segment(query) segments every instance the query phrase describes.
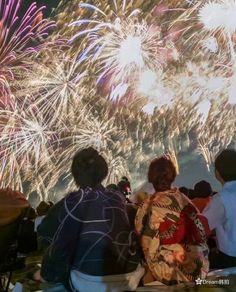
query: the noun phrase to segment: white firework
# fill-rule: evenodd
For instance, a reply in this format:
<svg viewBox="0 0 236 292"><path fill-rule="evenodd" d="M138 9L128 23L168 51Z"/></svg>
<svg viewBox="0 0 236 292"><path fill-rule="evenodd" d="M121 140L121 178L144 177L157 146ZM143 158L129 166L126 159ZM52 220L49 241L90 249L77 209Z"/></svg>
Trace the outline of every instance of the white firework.
<svg viewBox="0 0 236 292"><path fill-rule="evenodd" d="M73 109L74 104L79 102L82 97L83 85L84 78L86 75L86 71L81 71L81 64L74 58L70 58L66 56L55 56L49 55L48 61L46 64L38 62L28 64L29 69L23 77L25 78L17 83L20 89L16 92L18 97L23 96L30 96L34 99L34 103L46 117L50 117L53 121L58 118L60 118L64 115L68 115L71 109Z"/></svg>
<svg viewBox="0 0 236 292"><path fill-rule="evenodd" d="M41 115L37 107L33 106L25 110L21 108L16 108L11 110L1 109L0 113L1 117L0 124L0 162L1 166L0 171L0 177L5 179L1 182L6 186L12 185L18 187L22 190L23 183L22 182L28 175L30 171L34 170L36 175L41 165L50 162L53 155L53 151L52 149L53 145L57 140L57 136L55 132L49 129L47 121L43 120Z"/></svg>
<svg viewBox="0 0 236 292"><path fill-rule="evenodd" d="M216 38L212 36L210 36L210 37L202 41L203 45L203 49L204 48L212 53L217 53L219 49L219 46Z"/></svg>
<svg viewBox="0 0 236 292"><path fill-rule="evenodd" d="M129 171L126 160L122 157L119 155L116 156L115 154L110 151L104 151L106 152L102 152L102 154L106 161L109 167L109 171L104 183L107 185L110 184L117 184L123 175L129 177Z"/></svg>
<svg viewBox="0 0 236 292"><path fill-rule="evenodd" d="M236 71L230 79L229 78L228 94L228 102L233 105L236 105L236 84L235 86L236 78Z"/></svg>
<svg viewBox="0 0 236 292"><path fill-rule="evenodd" d="M99 120L95 118L90 118L92 119L87 120L85 124L80 126L78 126L77 131L76 129L77 134L73 136L74 143L77 145L78 149L80 149L88 147L92 147L98 150L99 152L107 148L109 143L113 144L114 143L112 135L117 135L118 133L117 129L114 125L113 127L113 122L112 120L104 121L99 121Z"/></svg>
<svg viewBox="0 0 236 292"><path fill-rule="evenodd" d="M83 19L73 22L71 25L80 27L86 24L88 28L77 33L71 40L72 41L84 36L88 39L88 44L82 55L80 56L80 60L90 58L99 65L98 71L99 75L98 82L105 76L111 77L113 81L125 83L126 79L146 68L153 69L160 69L166 64L162 54L166 44L161 35L160 28L148 24L145 20L139 21L137 15L141 11L135 10L128 14L126 10L126 1L123 2L121 15L117 16L118 5L115 0L115 10L109 11L111 13L106 13L93 5L82 3L80 7L89 9L96 12L95 16L90 19Z"/></svg>
<svg viewBox="0 0 236 292"><path fill-rule="evenodd" d="M7 161L10 156L14 156L17 160L27 163L23 166L26 167L28 163L34 163L35 169L42 159L46 160L50 158L50 145L55 141L56 135L54 131L49 130L48 126L47 121L43 120L38 110L35 106L24 111L20 109L15 111L5 110L1 110L0 131L1 157Z"/></svg>
<svg viewBox="0 0 236 292"><path fill-rule="evenodd" d="M224 31L224 33L228 34L232 34L236 32L236 0L219 0L217 1L210 1L203 5L199 12L199 19L202 24L203 24L205 29L211 31L215 31L220 30Z"/></svg>
<svg viewBox="0 0 236 292"><path fill-rule="evenodd" d="M231 61L234 67L236 62L235 55L235 51L234 47L235 45L233 39L233 35L236 31L236 0L218 0L208 2L201 7L199 11L199 18L200 22L204 25L204 29L212 34L217 34L223 38L226 44L231 55Z"/></svg>

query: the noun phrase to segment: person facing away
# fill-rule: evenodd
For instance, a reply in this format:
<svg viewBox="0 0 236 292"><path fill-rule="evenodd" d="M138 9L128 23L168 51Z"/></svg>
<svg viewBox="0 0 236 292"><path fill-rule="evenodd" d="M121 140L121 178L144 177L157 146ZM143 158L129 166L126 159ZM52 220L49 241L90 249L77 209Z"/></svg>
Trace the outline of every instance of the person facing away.
<svg viewBox="0 0 236 292"><path fill-rule="evenodd" d="M35 219L35 225L34 227L36 233L38 228L38 227L42 222L43 219L47 214L52 206L53 206L51 202L49 203L50 202L41 201L39 205L38 205L36 209L37 215L37 217Z"/></svg>
<svg viewBox="0 0 236 292"><path fill-rule="evenodd" d="M202 212L209 202L213 194L213 191L211 187L210 183L207 182L203 180L194 185L194 198L192 199L192 203L196 206L201 213L203 213Z"/></svg>
<svg viewBox="0 0 236 292"><path fill-rule="evenodd" d="M213 196L211 200L204 210L203 213L208 220L210 229L216 231L216 235L218 251L210 254L210 266L212 269L232 267L236 265L236 150L226 149L221 152L215 159L215 174L216 178L222 185L221 191L217 194Z"/></svg>
<svg viewBox="0 0 236 292"><path fill-rule="evenodd" d="M144 278L144 282L158 281L166 285L172 285L185 282L190 282L199 277L202 279L206 276L209 267L208 256L208 250L206 242L207 238L207 221L198 211L188 198L176 188L171 186L175 179L176 175L176 169L169 156L162 156L153 160L149 166L148 179L153 185L155 192L152 196L148 196L141 205L137 212L135 223L137 232L140 235L141 243L148 270Z"/></svg>
<svg viewBox="0 0 236 292"><path fill-rule="evenodd" d="M80 151L74 156L71 171L75 181L79 189L69 194L63 199L51 208L48 214L43 220L38 229L41 244L44 248L45 252L42 263L41 277L48 282L68 284L68 280L77 291L112 291L135 290L141 278L144 273L144 269L139 266L141 256L138 251L135 232L131 229L125 207L125 197L118 192L103 187L102 182L108 174L108 166L105 160L97 151L92 148L88 148Z"/></svg>

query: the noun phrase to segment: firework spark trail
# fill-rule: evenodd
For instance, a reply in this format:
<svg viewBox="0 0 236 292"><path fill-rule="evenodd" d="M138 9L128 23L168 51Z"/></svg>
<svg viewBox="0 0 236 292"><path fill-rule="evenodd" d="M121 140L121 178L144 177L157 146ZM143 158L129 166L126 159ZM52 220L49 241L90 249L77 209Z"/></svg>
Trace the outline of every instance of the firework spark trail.
<svg viewBox="0 0 236 292"><path fill-rule="evenodd" d="M124 1L121 10L117 1L114 1L114 9L106 13L94 5L81 3L80 7L91 10L96 13L96 18L77 20L70 25L80 27L86 26L85 30L83 28L70 40L72 42L81 37L87 38L87 45L80 57L81 60L85 60L90 57L98 66L98 74L99 72L98 82L105 77L110 76L113 83L125 83L125 80L135 74L139 74L144 69L162 69L166 62L163 56L166 52L166 45L165 40L161 35L161 31L160 27L148 24L145 20L139 21L137 15L141 12L137 9L133 10L126 9L126 1ZM167 45L171 46L170 41Z"/></svg>
<svg viewBox="0 0 236 292"><path fill-rule="evenodd" d="M182 36L179 41L183 43L184 48L189 49L195 49L197 55L202 52L202 48L209 53L208 57L213 53L217 59L216 64L224 67L229 70L230 68L235 62L234 38L233 37L236 31L236 0L211 0L209 1L196 1L191 7L186 9L177 19L172 22L172 26L179 24L182 26L181 30ZM231 66L229 66L229 60Z"/></svg>
<svg viewBox="0 0 236 292"><path fill-rule="evenodd" d="M60 142L63 147L58 151L57 155L58 159L58 163L55 167L55 173L57 173L57 177L63 177L68 183L68 190L74 186L74 181L71 175L70 171L72 159L76 152L87 147L93 147L100 152L113 148L116 140L118 141L121 138L122 134L117 128L114 124L114 120L110 119L107 119L104 114L103 120L100 120L91 113L93 112L86 107L79 106L75 110L74 116L71 116L65 124L66 126L61 132Z"/></svg>
<svg viewBox="0 0 236 292"><path fill-rule="evenodd" d="M43 120L41 114L35 106L31 108L29 107L27 111L20 108L12 109L11 111L5 109L0 111L1 118L0 123L0 143L1 147L0 150L1 172L0 177L8 177L12 179L12 184L14 184L14 180L19 180L18 176L13 173L21 173L20 177L22 178L22 173L25 173L32 168L37 172L42 161L50 161L53 152L51 148L57 139L56 133L48 128L47 122Z"/></svg>
<svg viewBox="0 0 236 292"><path fill-rule="evenodd" d="M53 124L55 120L59 120L63 119L63 115L69 115L74 109L74 105L80 102L83 94L83 80L87 73L84 71L80 72L81 68L81 64L77 62L74 57L64 56L66 55L59 56L58 57L54 51L54 56L49 54L50 58L48 62L45 64L41 62L33 62L26 65L30 68L24 75L22 80L17 81L19 90L17 90L16 95L18 97L30 95L34 99L34 103L40 110L46 119L50 119Z"/></svg>
<svg viewBox="0 0 236 292"><path fill-rule="evenodd" d="M43 7L37 8L36 2L31 4L23 16L20 15L20 10L22 6L22 0L2 0L0 3L0 69L0 78L13 78L12 68L15 66L19 66L26 56L37 51L39 45L33 43L42 40L48 35L47 31L55 24L41 18Z"/></svg>
<svg viewBox="0 0 236 292"><path fill-rule="evenodd" d="M227 97L227 77L224 71L215 71L214 63L219 63L218 54L223 53L228 56L229 33L233 42L234 34L225 23L223 28L215 25L214 29L208 29L203 8L208 9L206 5L213 2L193 1L187 8L178 1L171 1L173 7L177 2L181 5L178 15L183 11L182 17L186 26L181 29L187 33L186 42L192 42L195 36L199 43L205 40L203 49L210 49L218 57L210 63L211 71L204 63L210 54L198 55L199 59L186 64L185 60L177 69L171 66L163 71L166 61L164 57L166 48L170 46L173 53L174 45L167 40L168 33L162 34L161 18L157 17L151 23L145 13L149 13L146 3L142 2L145 12L135 9L131 2L113 0L113 4L106 5L96 0L98 6L82 3L82 18L73 23L74 30L78 27L78 33L72 38L73 46L64 59L63 50L37 54L37 60L25 60L29 53L35 52L35 48L31 46L31 38L41 38L35 25L39 18L30 14L35 21L31 22L34 33L27 41L22 34L18 34L18 40L25 39L17 48L18 41L11 47L6 47L0 34L0 65L4 64L4 70L0 67L0 78L8 96L11 92L5 76L15 77L15 82L11 82L11 90L16 96L18 108L10 109L10 105L0 110L0 180L6 186L13 184L22 190L24 181L32 182L29 192L37 191L42 199L46 199L49 192L56 189L64 181L68 191L74 184L70 172L71 160L76 151L85 147L92 146L104 155L109 164L110 172L105 183L117 182L121 176L132 174L144 177L142 170L154 155L169 151L177 163L179 151L188 151L191 146L197 148L197 140L201 152L210 168L215 152L221 147L228 147L235 137L235 118L220 102L222 114L212 107L204 121L200 120L197 108L200 99L208 98L213 105L214 98ZM170 92L174 92L175 98L171 105L165 106L160 102L155 104L154 114L149 116L141 111L144 96L162 99L164 95L171 98ZM26 70L12 70L17 63L29 65ZM19 20L11 27L20 22L18 33L28 20ZM96 87L102 87L103 92L96 91L95 79L99 82ZM8 50L2 63L3 50L5 46ZM117 101L117 108L110 104L110 100ZM194 28L201 23L200 33ZM4 25L10 22L11 18L5 18ZM131 98L136 102L122 103ZM88 94L90 90L95 90L96 95ZM29 100L29 104L24 103L25 95ZM180 46L184 60L184 48ZM227 3L222 0L213 3ZM173 25L178 22L171 18ZM15 5L17 1L7 1ZM79 52L77 58L74 57L75 52ZM72 18L80 13L76 11ZM89 73L85 76L87 68Z"/></svg>
<svg viewBox="0 0 236 292"><path fill-rule="evenodd" d="M235 66L235 52L232 37L236 32L236 0L219 0L217 1L211 1L205 4L200 8L199 13L199 20L203 25L205 30L210 32L214 35L216 35L218 31L225 39L227 43L228 49L231 55L231 60Z"/></svg>
<svg viewBox="0 0 236 292"><path fill-rule="evenodd" d="M107 152L102 152L102 154L106 160L109 166L109 170L108 175L105 180L105 185L107 185L111 183L117 184L122 176L126 176L129 177L129 172L126 160L119 155L116 156L115 154L110 151L105 151Z"/></svg>
<svg viewBox="0 0 236 292"><path fill-rule="evenodd" d="M224 103L216 104L218 103L213 103L212 105L207 119L200 129L202 130L198 132L198 136L199 146L198 152L202 155L206 162L209 172L211 169L211 167L214 161L215 157L221 149L224 149L230 147L234 141L236 136L235 125L236 127L235 120L235 115L233 107L229 107Z"/></svg>

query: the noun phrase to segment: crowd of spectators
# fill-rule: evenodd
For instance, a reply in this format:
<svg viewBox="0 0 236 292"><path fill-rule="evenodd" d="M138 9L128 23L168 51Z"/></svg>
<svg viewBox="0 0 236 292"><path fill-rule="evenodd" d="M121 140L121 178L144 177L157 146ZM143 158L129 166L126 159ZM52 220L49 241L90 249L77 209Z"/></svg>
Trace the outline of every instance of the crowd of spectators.
<svg viewBox="0 0 236 292"><path fill-rule="evenodd" d="M0 275L8 271L10 262L17 265L17 259L20 253L26 255L34 251L42 252L41 268L33 275L33 280L44 283L45 291L78 291L85 292L100 291L135 291L137 287L153 282L165 285L174 285L193 282L198 278L202 279L206 278L210 270L236 266L236 151L228 149L221 151L215 160L215 176L223 188L218 192L213 191L211 185L204 180L196 183L193 189L173 186L177 174L175 165L168 155L154 158L150 164L147 176L147 185L133 193L128 177L123 176L119 183L104 187L102 183L108 174L109 166L103 157L94 148L87 148L76 153L73 159L71 169L77 188L54 205L52 202L41 202L36 209L32 208L23 194L9 188L0 190Z"/></svg>

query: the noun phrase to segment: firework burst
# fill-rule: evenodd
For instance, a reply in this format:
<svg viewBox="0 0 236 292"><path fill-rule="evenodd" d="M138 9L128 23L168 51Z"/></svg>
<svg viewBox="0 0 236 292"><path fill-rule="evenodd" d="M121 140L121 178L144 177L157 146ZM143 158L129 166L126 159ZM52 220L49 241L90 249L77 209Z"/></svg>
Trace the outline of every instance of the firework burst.
<svg viewBox="0 0 236 292"><path fill-rule="evenodd" d="M217 35L217 33L224 38L229 51L231 55L231 60L235 67L235 54L234 45L232 37L236 32L236 0L219 0L217 1L211 1L205 4L200 8L199 13L199 19L203 26L206 31L208 31L214 35Z"/></svg>
<svg viewBox="0 0 236 292"><path fill-rule="evenodd" d="M205 160L209 171L211 170L211 167L214 161L215 157L221 149L224 149L230 147L234 141L236 133L235 128L236 124L235 123L235 117L234 119L235 113L233 107L228 106L227 103L223 102L219 103L215 102L216 103L212 103L208 116L205 122L202 126L200 131L198 133L199 149L198 149L201 154Z"/></svg>
<svg viewBox="0 0 236 292"><path fill-rule="evenodd" d="M107 185L112 183L117 184L122 176L126 176L129 177L129 171L126 160L119 155L115 155L110 151L105 151L107 152L103 152L102 154L106 160L109 166L109 170L108 175L106 178L105 183Z"/></svg>
<svg viewBox="0 0 236 292"><path fill-rule="evenodd" d="M225 69L229 69L228 62L230 61L231 65L235 63L234 39L234 35L236 31L236 0L212 0L210 1L198 1L191 7L185 10L185 12L176 20L173 23L177 22L182 23L182 27L181 31L183 36L181 41L185 47L185 48L196 49L196 55L199 56L202 52L199 48L206 50L211 54L215 54L217 57L217 64L225 67Z"/></svg>
<svg viewBox="0 0 236 292"><path fill-rule="evenodd" d="M114 0L114 8L107 12L103 11L96 6L89 4L81 3L80 7L91 10L95 13L93 18L89 19L82 19L74 22L70 25L81 27L86 26L86 28L79 31L71 40L72 42L81 37L85 36L87 41L87 45L80 57L82 59L90 58L97 64L99 76L98 81L108 76L113 82L120 82L125 83L125 80L136 73L139 74L144 68L156 70L157 69L162 69L166 62L164 55L167 53L167 47L174 49L173 43L168 42L163 38L160 27L153 25L149 25L145 19L140 21L137 16L141 11L137 9L132 11L126 10L126 1L123 1L122 9L119 9L119 4Z"/></svg>
<svg viewBox="0 0 236 292"><path fill-rule="evenodd" d="M42 19L42 8L37 8L36 3L31 4L23 16L21 16L22 1L16 0L2 0L0 3L0 73L0 79L7 78L13 78L12 68L16 66L20 66L25 57L37 51L38 45L35 44L46 37L48 29L54 25L53 23Z"/></svg>
<svg viewBox="0 0 236 292"><path fill-rule="evenodd" d="M86 71L81 72L81 63L76 62L75 58L71 58L65 55L59 56L54 53L55 56L49 55L48 62L45 64L41 62L34 62L26 65L29 69L23 76L23 80L17 80L17 86L18 90L15 92L17 97L31 96L34 100L34 104L39 107L40 110L46 118L50 118L53 123L55 119L61 120L63 115L69 115L76 103L80 102L83 92L83 80L86 75Z"/></svg>
<svg viewBox="0 0 236 292"><path fill-rule="evenodd" d="M24 176L32 167L36 173L42 161L50 161L52 153L52 146L57 137L54 131L49 130L48 124L43 120L39 110L35 106L31 107L29 106L27 110L22 110L22 108L17 108L10 110L1 110L0 115L1 115L0 126L0 146L1 144L0 152L1 168L0 177L9 178L6 180L1 180L4 184L15 183L13 178L20 179L15 173L21 173L20 177L22 178L22 172ZM18 186L22 189L22 183Z"/></svg>

